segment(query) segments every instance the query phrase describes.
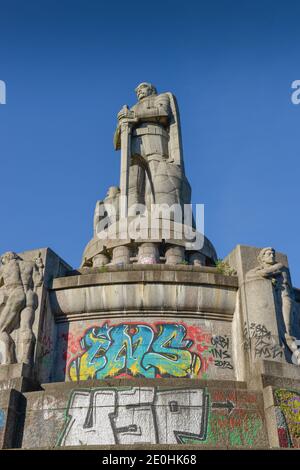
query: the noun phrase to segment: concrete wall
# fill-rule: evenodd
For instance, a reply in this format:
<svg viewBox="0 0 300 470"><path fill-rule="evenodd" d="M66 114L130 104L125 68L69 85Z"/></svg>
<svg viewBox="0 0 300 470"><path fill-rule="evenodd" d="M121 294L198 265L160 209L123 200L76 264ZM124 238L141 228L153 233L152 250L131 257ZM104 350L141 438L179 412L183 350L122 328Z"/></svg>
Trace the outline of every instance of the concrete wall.
<svg viewBox="0 0 300 470"><path fill-rule="evenodd" d="M109 267L102 272L98 269L86 269L79 274L55 279L50 292L50 309L56 323L55 335L49 336L52 325L46 324L44 335L49 346L44 352L43 362L48 363L56 350L50 375L46 381L69 381L126 377L138 377L157 378L164 377L191 378L234 379L236 374L232 356L232 320L236 302L237 278L218 274L214 268L157 265L149 266L138 266L130 265L123 268Z"/></svg>
<svg viewBox="0 0 300 470"><path fill-rule="evenodd" d="M106 320L88 320L76 322L58 324L56 343L56 352L52 380L57 381L99 379L137 376L151 378L168 377L197 378L234 379L235 375L234 366L232 358L231 329L231 323L204 320L188 319L180 322L177 317L164 320L154 319L147 320L144 316L133 319L126 317L120 319Z"/></svg>
<svg viewBox="0 0 300 470"><path fill-rule="evenodd" d="M34 325L36 344L33 366L22 364L0 365L0 448L16 447L33 448L94 445L99 446L148 445L175 446L197 445L201 448L239 448L300 447L300 367L287 361L280 344L271 284L265 280L244 282L245 272L254 265L257 249L238 247L228 258L237 271L238 276L219 274L216 268L189 266L146 265L112 266L101 268L85 268L74 272L54 254L45 250L42 254L46 265L44 286L40 290L40 302ZM299 292L295 289L295 306L300 309Z"/></svg>
<svg viewBox="0 0 300 470"><path fill-rule="evenodd" d="M202 447L217 447L221 448L234 447L260 448L268 446L263 410L262 393L245 391L243 384L226 382L214 382L175 380L133 380L129 381L123 380L116 382L79 383L75 386L70 384L53 384L46 387L45 391L26 394L27 406L23 440L23 448L89 445L159 444L196 444Z"/></svg>

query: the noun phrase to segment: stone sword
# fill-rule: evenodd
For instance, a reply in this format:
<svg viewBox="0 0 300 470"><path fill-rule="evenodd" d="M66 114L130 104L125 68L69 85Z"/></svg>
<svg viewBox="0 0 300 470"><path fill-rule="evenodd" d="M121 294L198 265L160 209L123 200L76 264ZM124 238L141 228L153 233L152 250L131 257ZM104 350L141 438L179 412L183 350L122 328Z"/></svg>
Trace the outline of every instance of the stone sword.
<svg viewBox="0 0 300 470"><path fill-rule="evenodd" d="M121 124L121 160L120 183L120 194L121 198L120 209L121 218L126 218L128 209L128 198L129 176L129 172L131 152L131 127L130 120L126 118ZM128 106L124 104L122 110L126 111L128 110Z"/></svg>

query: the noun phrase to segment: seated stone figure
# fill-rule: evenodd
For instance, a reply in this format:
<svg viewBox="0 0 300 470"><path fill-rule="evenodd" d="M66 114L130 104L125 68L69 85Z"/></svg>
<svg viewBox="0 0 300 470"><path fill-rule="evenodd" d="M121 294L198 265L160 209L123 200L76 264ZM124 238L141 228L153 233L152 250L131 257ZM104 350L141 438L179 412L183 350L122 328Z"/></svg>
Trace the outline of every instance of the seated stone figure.
<svg viewBox="0 0 300 470"><path fill-rule="evenodd" d="M97 201L94 214L94 236L97 236L97 233L104 229L109 225L119 219L119 200L120 190L117 186L112 186L108 189L106 197L102 200Z"/></svg>

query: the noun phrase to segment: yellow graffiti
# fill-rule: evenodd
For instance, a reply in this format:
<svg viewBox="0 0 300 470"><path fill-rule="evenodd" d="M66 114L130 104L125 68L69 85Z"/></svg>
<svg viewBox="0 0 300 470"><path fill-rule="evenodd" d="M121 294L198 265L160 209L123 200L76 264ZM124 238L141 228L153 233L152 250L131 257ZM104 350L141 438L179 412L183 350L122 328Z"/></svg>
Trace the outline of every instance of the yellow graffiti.
<svg viewBox="0 0 300 470"><path fill-rule="evenodd" d="M186 339L186 328L180 324L159 324L157 334L150 325L135 325L121 324L110 327L106 323L102 326L90 328L84 335L81 341L83 352L71 361L69 368L69 376L72 381L114 377L124 373L134 376L141 376L151 378L159 376L187 377L194 378L199 374L201 367L201 359L197 354L188 350L194 342Z"/></svg>

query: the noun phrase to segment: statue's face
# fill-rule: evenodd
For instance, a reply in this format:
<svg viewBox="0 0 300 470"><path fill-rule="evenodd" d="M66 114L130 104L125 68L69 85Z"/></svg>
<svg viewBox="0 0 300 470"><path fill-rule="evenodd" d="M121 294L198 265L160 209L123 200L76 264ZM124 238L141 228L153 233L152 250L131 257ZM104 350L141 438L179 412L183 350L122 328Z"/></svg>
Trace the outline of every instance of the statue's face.
<svg viewBox="0 0 300 470"><path fill-rule="evenodd" d="M107 192L107 197L114 197L118 194L119 190L119 188L117 187L110 187Z"/></svg>
<svg viewBox="0 0 300 470"><path fill-rule="evenodd" d="M263 257L262 259L264 264L271 265L275 264L275 251L271 249L269 249L264 252Z"/></svg>
<svg viewBox="0 0 300 470"><path fill-rule="evenodd" d="M143 83L137 87L136 91L137 97L139 101L144 98L152 94L152 89L148 84L144 83Z"/></svg>
<svg viewBox="0 0 300 470"><path fill-rule="evenodd" d="M13 252L8 252L4 254L1 260L4 265L8 263L10 261L14 259L17 259L17 255Z"/></svg>

